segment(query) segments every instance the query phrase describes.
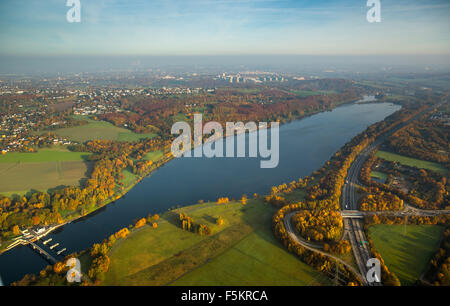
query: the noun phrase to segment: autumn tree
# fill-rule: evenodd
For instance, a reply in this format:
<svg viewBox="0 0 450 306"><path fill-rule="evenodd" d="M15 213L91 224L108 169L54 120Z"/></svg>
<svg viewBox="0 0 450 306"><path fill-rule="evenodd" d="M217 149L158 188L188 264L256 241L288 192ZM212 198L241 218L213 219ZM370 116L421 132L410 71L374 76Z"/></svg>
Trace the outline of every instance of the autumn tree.
<svg viewBox="0 0 450 306"><path fill-rule="evenodd" d="M16 225L15 224L12 228L12 231L14 235L20 235L21 233L19 227Z"/></svg>
<svg viewBox="0 0 450 306"><path fill-rule="evenodd" d="M144 226L147 222L146 218L142 218L138 220L135 224L135 228L137 229Z"/></svg>
<svg viewBox="0 0 450 306"><path fill-rule="evenodd" d="M224 220L220 215L216 220L216 224L219 226L223 225L224 224Z"/></svg>

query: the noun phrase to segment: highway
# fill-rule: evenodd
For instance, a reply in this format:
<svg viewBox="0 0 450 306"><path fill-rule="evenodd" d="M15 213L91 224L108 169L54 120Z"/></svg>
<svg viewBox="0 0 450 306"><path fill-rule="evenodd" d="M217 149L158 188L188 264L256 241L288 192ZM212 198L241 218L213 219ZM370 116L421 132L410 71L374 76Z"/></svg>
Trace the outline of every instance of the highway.
<svg viewBox="0 0 450 306"><path fill-rule="evenodd" d="M323 245L309 242L297 236L292 226L291 222L292 218L297 212L291 212L285 216L284 220L284 224L287 232L290 237L295 241L300 244L306 249L321 254L330 258L333 260L338 262L345 266L350 270L366 285L366 278L361 275L355 268L347 263L341 259L331 254L326 252L318 249L323 248Z"/></svg>
<svg viewBox="0 0 450 306"><path fill-rule="evenodd" d="M373 151L377 149L387 138L400 129L408 125L413 121L418 119L431 110L435 109L437 106L432 106L411 118L405 122L398 125L388 132L378 138L371 144L366 147L355 159L348 171L344 186L342 192L342 209L344 213L347 211L358 211L358 202L355 196L355 188L359 183L359 175L365 162L369 157ZM344 219L344 228L348 235L356 261L358 265L361 275L366 276L368 270L366 264L369 259L372 258L369 248L366 242L367 240L364 231L362 230L361 221L357 219ZM430 212L417 210L409 206L407 206L408 211L415 215L425 214ZM391 214L396 214L400 215L406 213L403 211L398 212L391 212ZM381 283L374 283L381 286Z"/></svg>
<svg viewBox="0 0 450 306"><path fill-rule="evenodd" d="M444 214L450 214L450 210L424 210L416 208L405 203L402 210L394 211L362 211L346 210L342 212L342 217L345 218L364 219L364 217L369 216L377 215L378 216L403 217L414 216L428 217L432 217Z"/></svg>
<svg viewBox="0 0 450 306"><path fill-rule="evenodd" d="M381 282L378 283L368 284L366 277L368 269L366 265L369 259L373 257L367 244L367 240L361 222L358 218L352 218L350 215L355 212L361 215L361 218L367 215L376 213L388 215L401 216L413 215L430 216L449 213L449 211L429 211L417 209L406 204L404 210L393 212L362 212L358 211L358 203L355 194L355 188L359 183L359 175L365 162L369 157L373 151L377 149L384 141L394 133L440 105L435 105L421 112L405 122L396 126L388 132L379 137L372 143L365 148L361 152L355 159L349 168L345 182L342 191L342 211L343 215L348 214L349 216L344 219L344 232L343 237L348 236L351 244L353 253L359 269L358 272L351 266L340 259L332 255L321 250L322 245L308 242L298 237L292 227L291 222L293 215L297 212L292 212L286 215L284 219L284 224L287 232L290 237L307 249L319 253L339 262L349 268L361 280L364 285L368 285L381 286Z"/></svg>
<svg viewBox="0 0 450 306"><path fill-rule="evenodd" d="M354 211L358 210L358 204L355 195L355 185L358 184L358 177L364 163L381 142L379 139L366 148L357 156L355 160L349 168L345 184L343 188L342 195L343 210L350 210ZM366 264L369 259L372 258L369 248L366 242L367 240L364 232L361 228L360 220L354 219L344 219L344 228L348 235L349 240L351 244L354 256L358 266L361 275L365 278L368 270Z"/></svg>

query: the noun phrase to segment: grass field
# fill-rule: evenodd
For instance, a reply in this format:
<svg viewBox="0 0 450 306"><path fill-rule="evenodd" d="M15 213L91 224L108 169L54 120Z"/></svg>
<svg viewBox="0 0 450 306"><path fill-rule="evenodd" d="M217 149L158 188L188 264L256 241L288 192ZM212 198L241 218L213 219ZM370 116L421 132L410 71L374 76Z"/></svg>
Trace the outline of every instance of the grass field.
<svg viewBox="0 0 450 306"><path fill-rule="evenodd" d="M295 202L303 201L307 193L308 192L304 189L297 189L289 193L284 196L286 200L292 203Z"/></svg>
<svg viewBox="0 0 450 306"><path fill-rule="evenodd" d="M270 232L260 231L250 234L241 241L214 259L208 262L204 265L190 272L171 284L179 286L206 286L210 285L231 286L264 286L279 285L287 286L326 285L330 284L329 280L315 271L293 256L288 254L283 248L274 246L276 242Z"/></svg>
<svg viewBox="0 0 450 306"><path fill-rule="evenodd" d="M82 142L90 140L95 140L100 139L104 140L127 141L137 141L141 139L152 138L156 136L155 134L138 134L124 128L117 127L112 124L108 122L102 121L97 121L85 118L83 119L88 121L88 124L84 125L66 128L58 129L53 131L58 135L69 139L73 141L77 141Z"/></svg>
<svg viewBox="0 0 450 306"><path fill-rule="evenodd" d="M122 173L124 176L124 178L120 181L126 186L127 186L131 184L137 180L138 176L136 175L132 172L130 167L128 167L122 171Z"/></svg>
<svg viewBox="0 0 450 306"><path fill-rule="evenodd" d="M421 275L425 270L431 258L438 248L444 229L442 226L416 225L407 225L406 227L402 225L377 225L369 227L369 235L373 241L377 250L379 251L389 269L397 275L403 285L410 285L420 278Z"/></svg>
<svg viewBox="0 0 450 306"><path fill-rule="evenodd" d="M161 151L153 151L155 152L150 152L146 154L146 155L142 158L146 160L155 162L156 161L162 157L163 157L163 152Z"/></svg>
<svg viewBox="0 0 450 306"><path fill-rule="evenodd" d="M132 233L129 238L119 241L110 252L111 264L104 281L104 285L273 285L292 285L329 284L328 279L284 250L271 233L270 220L274 210L260 201L250 200L246 207L239 203L222 204L208 203L183 208L176 210L186 213L199 223L208 224L215 233L211 236L205 236L183 231L175 223L176 216L170 211L161 216L157 230L147 226ZM224 226L216 226L215 221L220 215L225 221Z"/></svg>
<svg viewBox="0 0 450 306"><path fill-rule="evenodd" d="M376 171L372 171L371 173L371 177L379 179L384 181L387 180L388 176L387 174L380 172Z"/></svg>
<svg viewBox="0 0 450 306"><path fill-rule="evenodd" d="M245 94L256 94L261 92L262 90L261 86L256 88L221 88L220 91L227 92L231 91L234 92L239 92Z"/></svg>
<svg viewBox="0 0 450 306"><path fill-rule="evenodd" d="M291 91L297 95L297 96L302 97L306 97L318 95L326 95L335 93L335 91L328 91L324 90L316 91L298 90Z"/></svg>
<svg viewBox="0 0 450 306"><path fill-rule="evenodd" d="M43 191L60 186L78 186L82 178L86 177L91 163L85 161L88 153L71 152L63 148L57 147L39 150L37 153L25 153L13 152L0 156L0 193L4 195L11 196L15 194L19 195L23 195L32 190Z"/></svg>
<svg viewBox="0 0 450 306"><path fill-rule="evenodd" d="M377 157L390 161L397 162L402 164L408 166L424 169L431 170L445 175L447 173L447 169L444 166L437 163L426 161L421 160L404 156L389 152L385 151L378 151L376 154Z"/></svg>
<svg viewBox="0 0 450 306"><path fill-rule="evenodd" d="M0 163L39 163L43 162L66 161L83 161L91 153L72 152L64 148L60 147L54 147L50 148L46 148L42 149L35 153L10 152L4 155L0 155Z"/></svg>
<svg viewBox="0 0 450 306"><path fill-rule="evenodd" d="M187 118L188 117L184 114L179 113L174 116L173 115L172 121L175 122L190 122L191 120Z"/></svg>
<svg viewBox="0 0 450 306"><path fill-rule="evenodd" d="M124 177L121 181L124 185L125 186L129 186L134 183L139 179L139 175L134 174L132 171L131 167L126 167L121 173L125 176ZM162 158L164 154L162 151L153 151L155 152L150 152L146 154L141 158L144 160L146 160L155 162ZM119 189L116 190L119 191Z"/></svg>

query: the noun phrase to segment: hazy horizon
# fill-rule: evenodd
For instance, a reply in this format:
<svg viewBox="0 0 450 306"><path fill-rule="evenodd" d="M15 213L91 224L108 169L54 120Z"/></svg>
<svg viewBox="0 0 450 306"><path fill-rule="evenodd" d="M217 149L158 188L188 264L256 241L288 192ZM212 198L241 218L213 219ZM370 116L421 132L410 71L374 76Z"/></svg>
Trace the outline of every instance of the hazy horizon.
<svg viewBox="0 0 450 306"><path fill-rule="evenodd" d="M182 0L156 0L152 1L134 0L81 0L80 22L69 23L66 16L71 7L66 7L66 0L2 0L0 4L0 74L70 73L124 70L173 69L200 71L260 69L283 70L287 72L317 72L330 71L342 73L372 73L388 71L414 72L447 71L450 66L450 18L450 3L445 0L411 0L381 1L381 22L370 23L367 19L367 0Z"/></svg>
<svg viewBox="0 0 450 306"><path fill-rule="evenodd" d="M0 56L0 74L28 74L61 73L102 72L125 71L155 71L161 69L167 72L209 72L213 73L226 71L231 72L241 72L247 70L263 70L293 73L317 73L321 72L336 73L364 73L368 74L388 72L427 73L434 72L445 73L450 71L450 56L446 55L441 56L431 55L412 56L408 55L384 56L324 56L302 55L266 55L226 56L217 55L213 56L36 56L32 57L26 56Z"/></svg>
<svg viewBox="0 0 450 306"><path fill-rule="evenodd" d="M445 0L411 0L381 1L381 23L368 23L366 16L368 11L367 0L304 0L300 1L288 0L164 0L147 1L105 0L88 1L81 0L81 22L70 23L65 19L69 8L64 0L2 0L0 4L0 38L3 43L0 49L0 55L25 55L29 56L46 55L58 56L63 55L202 55L265 55L269 54L290 55L351 55L450 54L449 28L450 3Z"/></svg>

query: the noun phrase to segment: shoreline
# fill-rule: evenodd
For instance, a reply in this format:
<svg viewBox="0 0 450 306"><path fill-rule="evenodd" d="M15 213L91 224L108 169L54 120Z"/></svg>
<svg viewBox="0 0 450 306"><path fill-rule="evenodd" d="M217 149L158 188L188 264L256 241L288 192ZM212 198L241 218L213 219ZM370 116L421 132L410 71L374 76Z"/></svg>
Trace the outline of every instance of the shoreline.
<svg viewBox="0 0 450 306"><path fill-rule="evenodd" d="M309 114L309 116L304 116L294 120L284 122L288 123L307 118L313 115L317 114L330 112L344 105L351 106L355 101L348 102L342 103L336 106L332 109L322 110L313 114ZM164 165L170 160L167 161L167 162L157 166L159 167L154 169L148 174L143 176L132 183L128 185L127 189L122 191L121 197L125 195L130 190L135 186L144 178L150 174L155 170ZM168 211L175 210L175 212L178 208L202 206L194 200L190 202L191 204L184 205L180 207L170 207ZM86 215L80 217L76 219L78 219L91 216L89 215L104 206L102 206ZM75 251L70 254L76 254L79 252L86 252L86 248L81 250ZM160 209L161 213L167 212L166 209ZM208 201L202 204L205 204L212 201ZM313 169L310 173L314 173ZM260 194L264 194L263 190ZM157 213L161 215L159 211L155 213ZM87 249L92 246L91 244ZM110 201L114 203L114 200ZM98 241L101 241L104 237ZM29 271L25 273L30 273ZM398 103L393 103L396 104Z"/></svg>
<svg viewBox="0 0 450 306"><path fill-rule="evenodd" d="M88 218L92 214L96 212L110 204L115 202L123 197L145 178L151 175L155 171L161 167L165 165L173 159L173 156L172 156L149 172L141 176L137 177L137 179L125 188L122 192L113 194L110 198L106 200L104 204L84 214L65 221L63 223L57 224L49 225L52 229L48 231L38 239L43 238L48 235L55 230L75 221L80 220L84 218ZM16 243L16 241L23 240L21 236L15 238L8 246L0 251L0 256L8 251L9 251L16 247L22 245L26 245L30 243ZM16 244L13 247L12 244Z"/></svg>
<svg viewBox="0 0 450 306"><path fill-rule="evenodd" d="M171 161L176 157L170 155L170 157L159 165L146 174L140 176L133 182L122 191L123 192L113 194L110 198L106 200L104 204L83 215L78 216L57 225L52 225L56 227L52 231L58 228L60 228L72 222L86 218L108 205L115 202L123 197L129 192L145 178L149 176L154 172ZM356 104L367 96L365 95L357 100L339 103L338 105L335 105L331 108L323 110L315 111L308 114L283 123L280 123L280 127L291 122L308 118L315 115L325 112L331 111L339 107L352 104ZM0 256L6 252L21 244L18 244L12 247L9 246L15 242L11 242L5 249L0 250ZM213 141L223 140L231 136L223 135ZM375 103L378 101L375 99L374 101L366 102L367 103ZM245 131L245 134L250 133L255 131ZM196 148L194 145L191 151L192 151ZM202 141L202 147L204 144ZM46 234L47 236L50 232ZM236 137L237 135L232 136Z"/></svg>

